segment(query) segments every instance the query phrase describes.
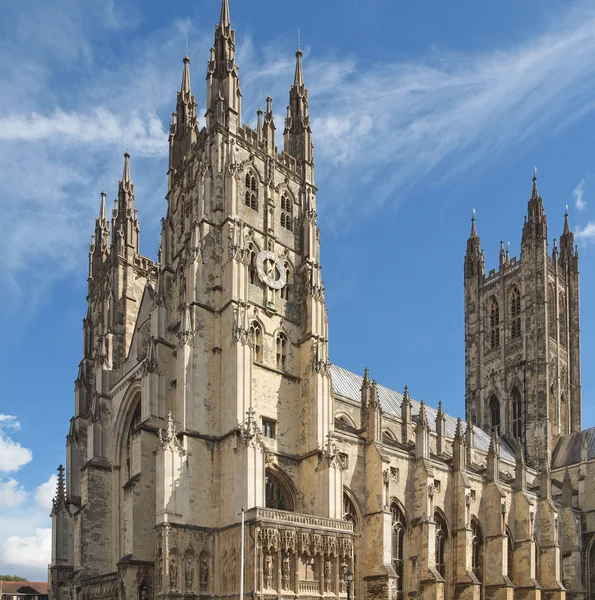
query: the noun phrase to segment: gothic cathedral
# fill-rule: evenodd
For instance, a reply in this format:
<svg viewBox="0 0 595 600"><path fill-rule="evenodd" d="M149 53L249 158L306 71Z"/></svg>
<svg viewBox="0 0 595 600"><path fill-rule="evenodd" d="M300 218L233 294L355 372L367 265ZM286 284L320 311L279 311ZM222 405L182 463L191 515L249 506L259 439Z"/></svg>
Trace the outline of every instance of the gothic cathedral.
<svg viewBox="0 0 595 600"><path fill-rule="evenodd" d="M535 600L595 597L595 430L581 431L578 256L566 216L560 243L549 254L546 218L535 178L518 261L501 248L500 269L487 274L474 219L465 260L466 420L456 419L410 397L377 384L365 369L363 376L342 369L328 360L328 320L322 281L312 135L300 49L284 121L283 152L278 151L272 99L257 114L256 131L241 123L242 98L228 0L223 0L207 70L205 121L199 124L188 56L184 58L182 80L170 128L167 204L157 262L140 255L138 218L128 152L110 221L103 192L89 254L88 312L83 322L83 354L75 384L75 404L66 443L66 469L60 467L52 514L52 559L49 571L51 600L282 599L336 599Z"/></svg>

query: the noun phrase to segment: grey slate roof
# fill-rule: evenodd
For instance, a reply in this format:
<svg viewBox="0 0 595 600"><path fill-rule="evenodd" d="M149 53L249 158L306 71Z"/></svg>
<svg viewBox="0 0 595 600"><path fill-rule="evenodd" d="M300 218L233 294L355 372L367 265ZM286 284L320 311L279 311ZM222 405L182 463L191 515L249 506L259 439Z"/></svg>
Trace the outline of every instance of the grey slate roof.
<svg viewBox="0 0 595 600"><path fill-rule="evenodd" d="M558 468L581 462L581 447L584 439L587 445L587 456L589 460L595 458L595 427L567 435L559 439L553 454L552 463L552 468Z"/></svg>
<svg viewBox="0 0 595 600"><path fill-rule="evenodd" d="M357 402L361 402L361 389L363 381L363 377L333 364L331 364L331 378L334 393L338 395ZM400 418L401 412L402 394L378 384L378 392L380 404L384 412L391 414ZM474 447L483 452L487 452L490 444L490 437L485 431L474 425ZM501 438L501 458L515 463L515 453L505 440ZM445 414L446 428L446 437L454 438L457 422L456 418ZM437 410L426 404L426 412L430 428L435 431ZM411 399L413 420L416 420L420 410L420 402ZM595 444L595 437L592 443Z"/></svg>

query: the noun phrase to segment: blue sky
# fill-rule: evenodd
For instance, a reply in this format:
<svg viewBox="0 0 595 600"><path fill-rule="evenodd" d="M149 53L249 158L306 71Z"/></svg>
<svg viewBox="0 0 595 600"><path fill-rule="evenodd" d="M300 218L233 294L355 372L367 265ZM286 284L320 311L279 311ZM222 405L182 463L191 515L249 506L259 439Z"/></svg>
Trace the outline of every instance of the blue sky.
<svg viewBox="0 0 595 600"><path fill-rule="evenodd" d="M365 365L380 383L401 390L407 383L413 396L435 405L441 399L450 414L464 415L463 257L473 207L489 270L497 265L499 240L510 241L511 255L518 255L521 231L535 165L553 239L561 234L566 203L580 249L583 407L583 427L594 426L595 377L590 368L595 357L595 211L592 203L595 120L595 1L513 0L403 3L392 0L301 0L231 0L232 23L236 30L245 122L253 124L260 96L272 95L277 116L278 144L293 71L297 32L300 27L313 127L324 277L329 312L332 362L361 373ZM81 321L85 314L87 253L103 181L109 198L115 198L125 148L129 146L141 227L141 250L156 258L160 220L165 211L167 127L180 81L186 34L189 39L193 88L203 115L206 65L220 0L182 0L173 4L147 0L31 0L27 3L3 3L0 7L0 199L4 217L0 248L0 324L3 334L0 363L0 570L43 580L49 556L49 514L56 466L64 460L64 442L73 408L73 384L81 354Z"/></svg>

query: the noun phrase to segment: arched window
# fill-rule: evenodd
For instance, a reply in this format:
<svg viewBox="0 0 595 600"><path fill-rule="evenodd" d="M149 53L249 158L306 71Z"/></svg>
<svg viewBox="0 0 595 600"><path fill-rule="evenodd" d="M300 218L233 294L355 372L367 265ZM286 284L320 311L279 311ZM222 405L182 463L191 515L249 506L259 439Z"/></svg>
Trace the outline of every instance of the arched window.
<svg viewBox="0 0 595 600"><path fill-rule="evenodd" d="M511 330L511 338L514 339L521 337L521 299L520 292L517 286L514 286L510 295L510 308Z"/></svg>
<svg viewBox="0 0 595 600"><path fill-rule="evenodd" d="M564 294L559 294L559 317L560 339L560 343L565 349L567 346L567 322L566 303Z"/></svg>
<svg viewBox="0 0 595 600"><path fill-rule="evenodd" d="M265 473L265 500L267 508L289 511L294 511L292 496L288 489L286 484L282 481L278 474L274 473L271 469L267 469Z"/></svg>
<svg viewBox="0 0 595 600"><path fill-rule="evenodd" d="M284 193L281 197L281 226L290 231L292 231L293 227L293 202L288 194Z"/></svg>
<svg viewBox="0 0 595 600"><path fill-rule="evenodd" d="M489 340L490 350L499 347L500 343L500 332L499 328L500 320L499 306L496 298L491 298L489 306Z"/></svg>
<svg viewBox="0 0 595 600"><path fill-rule="evenodd" d="M248 248L249 250L249 280L250 284L257 284L258 280L256 258L257 260L257 253L256 249L253 244L249 244Z"/></svg>
<svg viewBox="0 0 595 600"><path fill-rule="evenodd" d="M391 551L392 555L392 564L397 576L396 585L397 599L402 600L404 591L404 546L406 529L404 516L401 510L394 501L391 505L392 529Z"/></svg>
<svg viewBox="0 0 595 600"><path fill-rule="evenodd" d="M490 415L491 420L490 425L492 429L496 428L499 436L500 434L500 404L498 399L495 394L491 396L489 403Z"/></svg>
<svg viewBox="0 0 595 600"><path fill-rule="evenodd" d="M477 579L481 582L483 581L483 575L482 571L483 561L483 538L479 524L476 519L472 519L471 524L472 546L472 570Z"/></svg>
<svg viewBox="0 0 595 600"><path fill-rule="evenodd" d="M343 497L343 520L351 522L353 526L354 531L356 530L359 524L358 521L357 511L353 502L347 493L344 492Z"/></svg>
<svg viewBox="0 0 595 600"><path fill-rule="evenodd" d="M292 282L291 270L288 262L285 262L284 265L286 277L286 284L281 290L281 297L287 301L289 301L291 296Z"/></svg>
<svg viewBox="0 0 595 600"><path fill-rule="evenodd" d="M245 204L253 210L258 211L258 185L256 177L253 172L249 172L246 174L245 183L246 190L245 195Z"/></svg>
<svg viewBox="0 0 595 600"><path fill-rule="evenodd" d="M512 414L512 433L514 438L520 442L522 442L523 436L523 407L522 398L518 388L514 387L511 394Z"/></svg>
<svg viewBox="0 0 595 600"><path fill-rule="evenodd" d="M263 362L263 346L262 329L258 321L254 321L251 326L251 331L253 350L253 362Z"/></svg>
<svg viewBox="0 0 595 600"><path fill-rule="evenodd" d="M133 412L128 430L126 444L126 464L128 479L132 478L132 438L139 426L141 421L141 404L139 399Z"/></svg>
<svg viewBox="0 0 595 600"><path fill-rule="evenodd" d="M285 370L287 354L287 348L288 342L287 337L284 332L280 332L277 336L276 341L276 361L277 369L281 370Z"/></svg>
<svg viewBox="0 0 595 600"><path fill-rule="evenodd" d="M556 339L557 331L556 312L556 308L555 293L554 288L552 284L548 285L548 325L549 335L552 339Z"/></svg>
<svg viewBox="0 0 595 600"><path fill-rule="evenodd" d="M447 535L447 526L444 518L437 510L434 515L435 527L435 562L436 568L441 575L445 578L446 567L445 558L445 554Z"/></svg>

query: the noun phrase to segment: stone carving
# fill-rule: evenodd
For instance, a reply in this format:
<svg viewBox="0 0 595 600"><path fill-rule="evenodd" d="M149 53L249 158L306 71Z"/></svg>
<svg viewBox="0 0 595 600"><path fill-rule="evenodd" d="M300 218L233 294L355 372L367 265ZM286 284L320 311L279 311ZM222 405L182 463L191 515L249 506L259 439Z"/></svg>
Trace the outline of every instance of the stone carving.
<svg viewBox="0 0 595 600"><path fill-rule="evenodd" d="M328 557L324 566L325 588L325 592L332 592L332 581L333 569L331 560Z"/></svg>
<svg viewBox="0 0 595 600"><path fill-rule="evenodd" d="M273 569L273 560L271 555L267 553L264 557L264 573L265 589L272 589Z"/></svg>
<svg viewBox="0 0 595 600"><path fill-rule="evenodd" d="M193 557L191 553L187 553L186 557L185 566L185 589L187 592L191 592L193 587L194 574L194 570Z"/></svg>
<svg viewBox="0 0 595 600"><path fill-rule="evenodd" d="M312 534L311 539L312 537L312 543L313 551L315 555L322 554L323 550L323 536L320 534L314 533L316 534Z"/></svg>
<svg viewBox="0 0 595 600"><path fill-rule="evenodd" d="M158 365L157 354L156 341L154 337L152 336L149 341L146 356L143 363L141 370L142 375L149 374L154 374L158 372Z"/></svg>
<svg viewBox="0 0 595 600"><path fill-rule="evenodd" d="M237 559L235 547L232 551L231 558L230 578L231 586L231 591L235 592L237 585L236 581L237 573Z"/></svg>
<svg viewBox="0 0 595 600"><path fill-rule="evenodd" d="M204 552L203 552L200 559L200 591L203 592L208 590L209 572L208 555Z"/></svg>
<svg viewBox="0 0 595 600"><path fill-rule="evenodd" d="M171 555L169 563L169 575L170 591L178 591L178 568L176 556L175 554Z"/></svg>
<svg viewBox="0 0 595 600"><path fill-rule="evenodd" d="M244 345L251 343L250 335L250 331L248 323L248 306L246 302L239 302L234 308L234 323L232 329L233 338L236 342L240 342Z"/></svg>
<svg viewBox="0 0 595 600"><path fill-rule="evenodd" d="M267 550L273 552L278 552L280 547L279 538L280 533L278 529L272 528L263 528L260 532L260 541L264 550Z"/></svg>
<svg viewBox="0 0 595 600"><path fill-rule="evenodd" d="M327 441L323 447L321 451L321 460L325 462L330 467L341 468L341 461L339 455L339 451L338 446L331 432L327 433Z"/></svg>
<svg viewBox="0 0 595 600"><path fill-rule="evenodd" d="M284 553L282 561L282 590L286 591L290 590L291 568L290 558L288 554Z"/></svg>
<svg viewBox="0 0 595 600"><path fill-rule="evenodd" d="M351 557L353 549L353 543L351 538L346 538L342 537L338 539L339 545L339 552L340 556L345 557Z"/></svg>
<svg viewBox="0 0 595 600"><path fill-rule="evenodd" d="M251 406L247 412L247 416L241 425L237 428L236 432L241 446L248 447L256 447L260 445L262 446L261 433L261 429L255 417L255 411Z"/></svg>
<svg viewBox="0 0 595 600"><path fill-rule="evenodd" d="M156 570L155 574L156 588L157 592L161 591L162 580L163 562L163 555L161 546L159 546L157 553Z"/></svg>
<svg viewBox="0 0 595 600"><path fill-rule="evenodd" d="M281 543L282 549L286 552L295 552L296 548L296 535L295 537L296 532L292 530L281 530Z"/></svg>
<svg viewBox="0 0 595 600"><path fill-rule="evenodd" d="M182 447L177 437L177 433L172 411L169 411L167 417L166 429L159 429L159 440L158 451L166 451L164 450L176 451L184 455L186 452Z"/></svg>

